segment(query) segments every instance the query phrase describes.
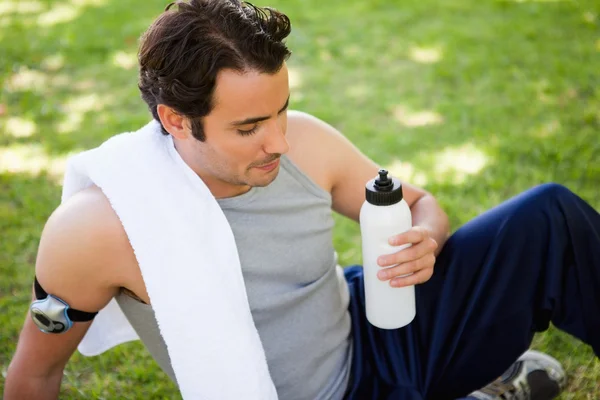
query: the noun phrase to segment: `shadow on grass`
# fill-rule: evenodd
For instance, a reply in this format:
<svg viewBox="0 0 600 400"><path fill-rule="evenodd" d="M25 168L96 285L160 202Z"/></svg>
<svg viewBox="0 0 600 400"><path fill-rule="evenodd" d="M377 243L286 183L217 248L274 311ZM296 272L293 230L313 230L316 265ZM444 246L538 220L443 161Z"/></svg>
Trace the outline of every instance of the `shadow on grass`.
<svg viewBox="0 0 600 400"><path fill-rule="evenodd" d="M6 17L2 30L4 56L0 60L0 69L4 83L2 94L5 124L4 134L0 139L0 145L34 143L42 145L50 156L63 154L81 148L93 147L115 133L131 129L147 121L149 116L137 90L136 55L138 37L164 6L163 2L155 1L156 7L137 7L128 2L109 1L45 2L38 12ZM39 26L44 16L56 10L75 10L67 20L58 19L55 24ZM11 126L5 126L12 116Z"/></svg>

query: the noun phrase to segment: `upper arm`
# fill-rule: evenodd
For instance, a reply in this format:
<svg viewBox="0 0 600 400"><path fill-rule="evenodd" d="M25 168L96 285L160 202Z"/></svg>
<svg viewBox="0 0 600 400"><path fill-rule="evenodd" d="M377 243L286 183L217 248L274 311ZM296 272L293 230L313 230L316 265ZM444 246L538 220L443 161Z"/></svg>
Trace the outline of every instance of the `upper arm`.
<svg viewBox="0 0 600 400"><path fill-rule="evenodd" d="M113 273L114 267L119 261L115 257L121 239L119 231L119 222L103 194L96 188L90 188L79 193L57 209L46 223L40 240L35 270L38 280L45 291L62 299L72 308L89 312L96 312L105 306L117 292L119 288L119 276ZM42 375L57 370L61 371L83 337L91 322L76 322L67 332L60 334L50 334L41 332L27 315L11 367L35 375Z"/></svg>
<svg viewBox="0 0 600 400"><path fill-rule="evenodd" d="M305 146L319 167L327 175L327 184L332 196L332 206L335 211L358 222L360 209L365 199L365 184L370 180L376 177L381 167L363 153L341 133L330 125L308 114L293 112L291 128L300 134L293 133L290 139L292 148L296 145ZM410 207L419 199L428 193L422 189L402 180L404 198ZM300 143L300 136L304 143Z"/></svg>
<svg viewBox="0 0 600 400"><path fill-rule="evenodd" d="M90 188L77 194L55 211L44 227L38 249L35 270L38 280L47 293L53 294L66 302L72 307L83 311L94 312L102 308L116 293L116 280L112 273L115 260L113 256L118 245L118 236L119 222L106 198L98 188Z"/></svg>

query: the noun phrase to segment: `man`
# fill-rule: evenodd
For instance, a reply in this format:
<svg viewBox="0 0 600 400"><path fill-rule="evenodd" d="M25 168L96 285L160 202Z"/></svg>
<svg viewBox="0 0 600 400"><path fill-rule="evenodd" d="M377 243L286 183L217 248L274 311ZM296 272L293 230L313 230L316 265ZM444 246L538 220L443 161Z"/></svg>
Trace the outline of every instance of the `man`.
<svg viewBox="0 0 600 400"><path fill-rule="evenodd" d="M378 167L330 125L306 114L287 111L290 95L285 61L290 54L283 42L291 30L286 15L230 0L195 0L168 8L145 33L140 48L140 90L163 134L171 136L177 153L210 190L226 216L235 237L252 315L264 346L270 372L280 399L452 399L464 396L504 375L479 392L472 393L472 398L553 398L564 384L564 373L551 358L527 350L535 331L547 329L549 322L587 342L600 356L600 215L566 188L555 184L538 186L471 221L450 237L447 217L431 193L403 182L404 197L412 212L414 229L390 238L391 245L413 244L409 249L381 256L379 278L395 287L416 285L417 317L406 329L380 330L365 321L362 268L348 268L341 282L335 272L331 210L356 221L365 196L365 183L377 175ZM173 379L173 368L152 311L152 304L127 233L102 190L92 185L66 200L50 217L42 235L36 267L36 298L51 293L90 318L115 297L153 356ZM7 376L5 399L56 399L64 367L91 324L77 321L65 334L42 333L28 317ZM178 238L156 237L159 241Z"/></svg>

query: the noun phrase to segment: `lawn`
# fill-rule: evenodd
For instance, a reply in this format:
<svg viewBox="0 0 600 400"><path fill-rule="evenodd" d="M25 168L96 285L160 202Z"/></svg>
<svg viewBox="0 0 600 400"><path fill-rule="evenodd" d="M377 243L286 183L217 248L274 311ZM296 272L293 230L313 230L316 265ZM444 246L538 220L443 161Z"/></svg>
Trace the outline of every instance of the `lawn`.
<svg viewBox="0 0 600 400"><path fill-rule="evenodd" d="M368 155L403 179L422 185L436 195L450 216L454 229L490 207L538 183L553 181L564 184L600 210L600 5L597 1L385 0L276 0L256 5L273 5L289 14L294 28L288 43L294 52L290 62L292 90L291 107L315 114L339 128ZM24 1L4 0L0 3L0 304L0 371L5 375L28 304L37 245L44 222L59 202L64 161L70 154L95 146L117 132L135 129L150 118L136 87L136 46L140 34L169 1L63 0ZM66 369L61 399L177 398L177 392L139 342L121 346L100 357L86 358L76 354ZM560 399L600 399L600 365L589 348L553 328L536 337L533 347L549 352L563 362L569 374L569 389ZM360 234L357 225L336 217L335 244L343 264L360 263Z"/></svg>

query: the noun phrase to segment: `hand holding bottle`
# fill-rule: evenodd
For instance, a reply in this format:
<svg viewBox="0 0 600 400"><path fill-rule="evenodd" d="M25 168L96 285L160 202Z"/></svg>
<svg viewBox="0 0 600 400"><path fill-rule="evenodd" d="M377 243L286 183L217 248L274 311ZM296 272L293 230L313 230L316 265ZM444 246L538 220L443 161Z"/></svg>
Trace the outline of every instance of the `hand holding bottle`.
<svg viewBox="0 0 600 400"><path fill-rule="evenodd" d="M378 278L383 281L390 281L390 285L396 287L403 287L423 283L429 280L433 274L433 270L436 258L435 251L438 246L437 242L431 237L428 230L422 227L416 226L407 231L389 238L388 243L392 246L402 246L400 250L391 254L382 255L378 257L377 264L381 267L387 267L381 269L377 274ZM407 244L411 247L405 248Z"/></svg>

